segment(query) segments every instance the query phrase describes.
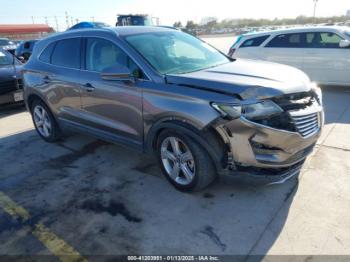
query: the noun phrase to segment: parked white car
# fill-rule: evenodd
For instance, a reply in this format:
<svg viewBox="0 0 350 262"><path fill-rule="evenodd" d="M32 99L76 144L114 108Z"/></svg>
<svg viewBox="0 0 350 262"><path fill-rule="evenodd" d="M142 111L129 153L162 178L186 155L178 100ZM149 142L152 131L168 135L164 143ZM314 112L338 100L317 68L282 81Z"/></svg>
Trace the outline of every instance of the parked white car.
<svg viewBox="0 0 350 262"><path fill-rule="evenodd" d="M293 66L302 70L315 82L319 84L330 85L345 85L350 86L350 27L346 27L324 26L325 27L310 27L289 29L266 32L252 33L239 36L234 44L229 51L229 55L234 58L246 58L276 62Z"/></svg>

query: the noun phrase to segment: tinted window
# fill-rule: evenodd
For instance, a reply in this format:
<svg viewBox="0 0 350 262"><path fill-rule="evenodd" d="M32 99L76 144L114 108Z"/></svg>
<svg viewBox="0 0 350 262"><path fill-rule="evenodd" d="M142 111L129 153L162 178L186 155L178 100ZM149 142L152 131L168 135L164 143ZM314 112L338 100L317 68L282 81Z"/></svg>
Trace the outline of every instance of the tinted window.
<svg viewBox="0 0 350 262"><path fill-rule="evenodd" d="M51 63L51 58L52 52L54 48L56 43L51 43L51 44L47 46L43 52L41 54L39 58L39 60L40 60L46 63Z"/></svg>
<svg viewBox="0 0 350 262"><path fill-rule="evenodd" d="M282 34L277 36L270 41L266 46L267 47L271 47L290 48L300 48L304 47L304 34L300 33L295 33L297 34Z"/></svg>
<svg viewBox="0 0 350 262"><path fill-rule="evenodd" d="M24 44L24 48L27 49L29 49L31 45L31 42L25 42Z"/></svg>
<svg viewBox="0 0 350 262"><path fill-rule="evenodd" d="M51 58L51 63L58 66L63 66L65 67L79 69L80 67L80 45L81 39L79 38L71 38L73 39L68 39L59 41L57 42Z"/></svg>
<svg viewBox="0 0 350 262"><path fill-rule="evenodd" d="M9 65L11 61L10 62L10 58L9 55L5 54L4 52L0 51L0 65Z"/></svg>
<svg viewBox="0 0 350 262"><path fill-rule="evenodd" d="M340 41L344 39L340 37L340 36L334 33L324 32L309 32L311 33L306 33L306 47L311 48L340 48L339 45Z"/></svg>
<svg viewBox="0 0 350 262"><path fill-rule="evenodd" d="M254 47L259 46L270 36L268 35L264 36L263 36L249 39L243 42L243 43L240 47L240 48L245 47Z"/></svg>
<svg viewBox="0 0 350 262"><path fill-rule="evenodd" d="M88 71L92 71L101 72L105 69L114 65L119 64L123 65L129 68L133 75L138 78L143 78L143 74L137 65L117 46L113 43L107 40L96 38L88 38L86 46L86 59L85 57L86 68Z"/></svg>
<svg viewBox="0 0 350 262"><path fill-rule="evenodd" d="M0 46L4 45L8 45L9 44L9 40L5 39L0 39Z"/></svg>

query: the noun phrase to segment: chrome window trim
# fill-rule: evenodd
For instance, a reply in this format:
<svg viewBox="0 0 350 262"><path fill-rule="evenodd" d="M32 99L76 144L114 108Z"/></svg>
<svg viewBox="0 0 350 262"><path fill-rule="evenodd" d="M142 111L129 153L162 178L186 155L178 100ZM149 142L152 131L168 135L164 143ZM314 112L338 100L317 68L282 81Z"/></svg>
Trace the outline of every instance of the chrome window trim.
<svg viewBox="0 0 350 262"><path fill-rule="evenodd" d="M110 42L116 46L120 49L136 64L142 71L147 78L148 79L136 78L138 79L147 81L151 81L151 79L147 73L146 73L144 69L143 70L139 63L134 60L125 50L125 48L119 47L121 46L114 42L110 39L104 37L98 36L83 36L81 37L86 39L90 38L93 38L105 40ZM81 69L81 71L87 72L91 72L100 74L101 72L91 70ZM86 49L85 51L85 56L86 54Z"/></svg>
<svg viewBox="0 0 350 262"><path fill-rule="evenodd" d="M50 44L55 43L59 41L64 40L79 38L97 38L109 41L114 44L124 52L142 71L147 78L148 79L144 79L136 78L139 80L147 81L152 82L152 79L145 71L140 65L140 63L136 62L135 59L130 56L125 50L126 49L119 46L119 45L112 41L112 40L105 37L97 36L71 36L73 37L68 37L60 39L56 39L51 41L47 44L45 46L38 54L36 57L37 61L44 64L61 68L74 70L77 71L89 72L96 73L100 74L101 72L86 70L82 68L82 65L80 65L80 69L73 68L62 66L56 65L42 61L40 58L41 55L44 51Z"/></svg>

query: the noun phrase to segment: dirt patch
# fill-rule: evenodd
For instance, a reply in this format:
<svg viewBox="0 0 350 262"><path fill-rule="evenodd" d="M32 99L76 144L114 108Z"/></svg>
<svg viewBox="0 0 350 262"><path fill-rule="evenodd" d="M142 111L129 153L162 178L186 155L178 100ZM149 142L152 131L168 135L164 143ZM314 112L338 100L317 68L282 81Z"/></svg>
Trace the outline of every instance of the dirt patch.
<svg viewBox="0 0 350 262"><path fill-rule="evenodd" d="M203 196L204 198L208 198L208 199L216 197L212 194L210 193L204 193Z"/></svg>
<svg viewBox="0 0 350 262"><path fill-rule="evenodd" d="M95 153L95 151L101 147L108 145L110 145L109 143L99 140L98 140L85 145L82 149L78 150L75 150L70 153L48 160L48 164L51 168L55 168L70 167L72 163L87 155ZM69 149L70 151L73 149Z"/></svg>
<svg viewBox="0 0 350 262"><path fill-rule="evenodd" d="M225 251L226 249L226 244L223 243L220 238L214 231L213 227L209 226L206 226L203 230L199 231L203 234L209 237L217 246L221 248L222 251Z"/></svg>
<svg viewBox="0 0 350 262"><path fill-rule="evenodd" d="M101 202L92 200L88 200L83 203L80 207L82 209L96 213L100 214L101 213L107 213L111 215L112 216L122 215L127 221L135 223L139 223L142 222L142 219L136 216L131 214L131 213L123 203L114 201L110 201L108 205L103 205Z"/></svg>

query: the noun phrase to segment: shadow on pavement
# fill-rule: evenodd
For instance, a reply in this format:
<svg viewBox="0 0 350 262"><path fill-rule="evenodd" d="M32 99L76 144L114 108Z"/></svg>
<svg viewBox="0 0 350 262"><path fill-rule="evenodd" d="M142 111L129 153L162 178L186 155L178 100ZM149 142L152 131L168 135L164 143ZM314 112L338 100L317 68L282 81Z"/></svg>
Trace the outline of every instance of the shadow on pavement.
<svg viewBox="0 0 350 262"><path fill-rule="evenodd" d="M24 112L26 111L24 104L12 104L10 105L0 105L0 119L4 117L9 116L13 114Z"/></svg>
<svg viewBox="0 0 350 262"><path fill-rule="evenodd" d="M278 225L263 244L259 244L258 254L262 255L266 254L275 241L283 227L288 214L288 210L298 186L297 180L292 180L281 186L258 187L240 183L226 176L206 191L190 194L185 194L174 190L162 176L159 169L151 158L126 148L109 144L82 136L72 136L58 144L49 144L42 141L33 130L0 139L0 189L31 213L35 223L41 222L73 246L83 255L178 254L229 254L240 255L255 254L255 249L266 229L272 222ZM34 254L46 252L44 247L33 237L22 241L23 236L16 234L18 227L3 226L6 215L0 209L0 254ZM283 209L284 214L276 216Z"/></svg>
<svg viewBox="0 0 350 262"><path fill-rule="evenodd" d="M346 114L350 114L350 87L328 86L323 86L321 87L323 94L323 99L325 114L325 124L337 123L341 123L350 124L350 118L343 117Z"/></svg>

